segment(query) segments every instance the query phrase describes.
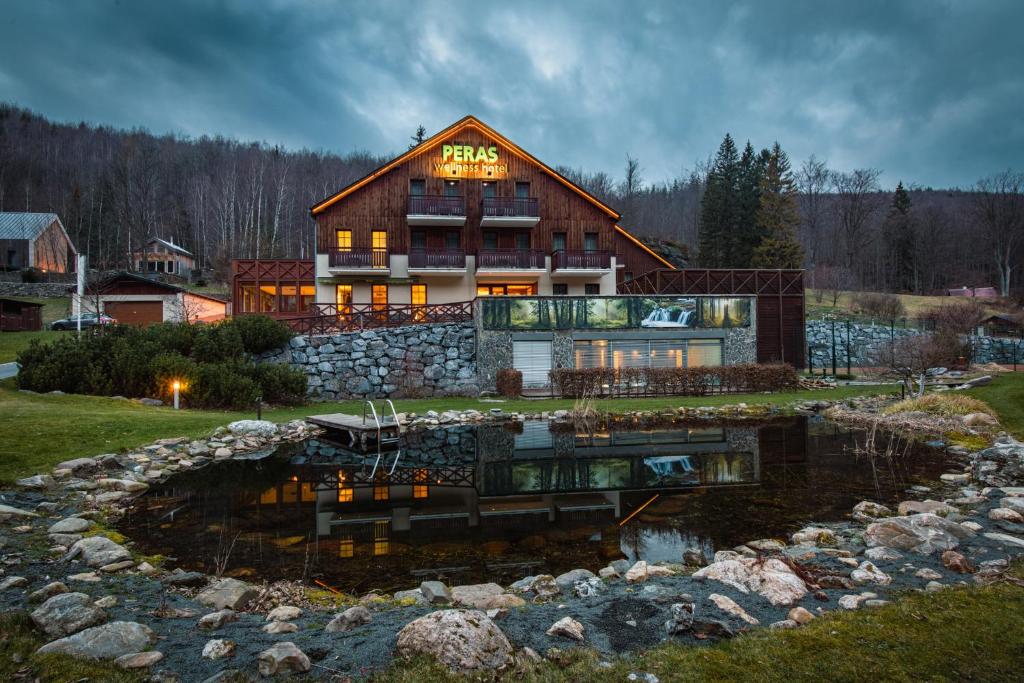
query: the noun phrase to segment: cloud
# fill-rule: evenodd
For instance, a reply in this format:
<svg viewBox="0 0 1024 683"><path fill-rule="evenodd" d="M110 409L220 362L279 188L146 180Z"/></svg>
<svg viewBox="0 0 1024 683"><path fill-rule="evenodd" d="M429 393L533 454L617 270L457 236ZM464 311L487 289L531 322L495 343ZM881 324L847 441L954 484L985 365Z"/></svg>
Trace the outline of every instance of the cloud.
<svg viewBox="0 0 1024 683"><path fill-rule="evenodd" d="M778 140L797 161L813 153L839 168L880 167L887 186L900 179L928 186L968 186L981 176L1019 163L1024 156L1024 126L1018 122L1024 84L1024 55L1016 32L1024 20L1024 4L1007 0L982 3L848 2L787 3L569 2L526 0L512 4L427 0L416 3L382 2L113 2L72 3L40 0L10 5L0 19L0 96L58 119L199 135L222 135L345 152L360 148L384 155L402 150L420 123L433 133L467 113L475 113L548 162L620 175L627 153L639 158L648 180L665 180L713 152L726 132L761 147Z"/></svg>

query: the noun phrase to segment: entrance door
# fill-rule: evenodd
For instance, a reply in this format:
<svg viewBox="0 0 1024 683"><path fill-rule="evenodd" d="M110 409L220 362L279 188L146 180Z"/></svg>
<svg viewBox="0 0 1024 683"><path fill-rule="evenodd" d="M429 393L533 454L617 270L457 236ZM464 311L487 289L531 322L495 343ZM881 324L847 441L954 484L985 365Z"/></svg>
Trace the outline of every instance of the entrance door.
<svg viewBox="0 0 1024 683"><path fill-rule="evenodd" d="M549 386L549 373L551 369L551 341L513 341L513 367L522 372L524 388L541 388Z"/></svg>

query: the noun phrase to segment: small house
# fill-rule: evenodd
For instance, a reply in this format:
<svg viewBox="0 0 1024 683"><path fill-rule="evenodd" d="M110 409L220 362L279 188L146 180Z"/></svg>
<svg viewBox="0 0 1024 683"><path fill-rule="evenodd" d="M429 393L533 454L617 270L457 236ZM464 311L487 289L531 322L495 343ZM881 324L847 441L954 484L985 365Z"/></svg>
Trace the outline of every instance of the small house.
<svg viewBox="0 0 1024 683"><path fill-rule="evenodd" d="M131 257L131 262L139 273L150 274L165 274L175 276L184 280L189 280L195 267L195 259L192 253L170 240L153 237L145 245L142 249L132 252Z"/></svg>
<svg viewBox="0 0 1024 683"><path fill-rule="evenodd" d="M143 326L163 322L212 322L224 319L227 314L227 302L212 296L190 291L175 285L150 279L137 274L123 272L114 275L87 289L82 302L83 311L105 313L123 324Z"/></svg>
<svg viewBox="0 0 1024 683"><path fill-rule="evenodd" d="M42 313L43 303L27 299L7 297L0 297L0 332L15 331L37 331L42 329Z"/></svg>
<svg viewBox="0 0 1024 683"><path fill-rule="evenodd" d="M994 299L998 298L998 291L993 287L968 287L964 286L959 288L947 289L947 296L968 297L987 299Z"/></svg>
<svg viewBox="0 0 1024 683"><path fill-rule="evenodd" d="M56 213L0 212L0 268L7 270L17 270L35 268L45 272L68 273L75 271L76 249Z"/></svg>
<svg viewBox="0 0 1024 683"><path fill-rule="evenodd" d="M976 331L978 336L1019 337L1024 337L1024 325L1021 319L1006 315L995 314L986 318L979 323Z"/></svg>

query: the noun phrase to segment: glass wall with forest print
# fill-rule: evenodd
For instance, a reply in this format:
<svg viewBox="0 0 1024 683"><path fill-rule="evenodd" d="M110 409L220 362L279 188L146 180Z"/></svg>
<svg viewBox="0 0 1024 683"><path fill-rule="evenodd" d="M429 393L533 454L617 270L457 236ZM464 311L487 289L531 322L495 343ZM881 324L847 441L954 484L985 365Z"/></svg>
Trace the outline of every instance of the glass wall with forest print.
<svg viewBox="0 0 1024 683"><path fill-rule="evenodd" d="M748 327L751 322L751 299L742 297L691 297L671 296L649 297L525 297L480 299L483 328L493 330L616 329L717 329Z"/></svg>

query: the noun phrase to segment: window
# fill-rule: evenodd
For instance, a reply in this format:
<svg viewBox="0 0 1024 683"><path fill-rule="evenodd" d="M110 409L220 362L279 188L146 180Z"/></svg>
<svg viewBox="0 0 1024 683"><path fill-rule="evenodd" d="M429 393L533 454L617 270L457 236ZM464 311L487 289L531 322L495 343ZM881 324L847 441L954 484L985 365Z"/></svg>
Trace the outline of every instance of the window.
<svg viewBox="0 0 1024 683"><path fill-rule="evenodd" d="M261 285L259 288L259 305L258 312L265 313L277 312L277 287L272 285Z"/></svg>
<svg viewBox="0 0 1024 683"><path fill-rule="evenodd" d="M315 302L316 290L315 286L311 285L300 285L299 302L299 311L304 312L312 309L314 302Z"/></svg>
<svg viewBox="0 0 1024 683"><path fill-rule="evenodd" d="M308 482L300 483L300 496L301 502L316 502L317 497L315 485Z"/></svg>
<svg viewBox="0 0 1024 683"><path fill-rule="evenodd" d="M336 286L336 304L338 313L350 313L353 299L353 289L351 284L340 284Z"/></svg>
<svg viewBox="0 0 1024 683"><path fill-rule="evenodd" d="M347 474L344 470L339 470L337 474L338 488L338 494L337 501L340 503L352 502L354 497L354 490L351 482Z"/></svg>
<svg viewBox="0 0 1024 683"><path fill-rule="evenodd" d="M552 291L553 295L568 295L568 283L553 283L552 287Z"/></svg>
<svg viewBox="0 0 1024 683"><path fill-rule="evenodd" d="M377 480L374 484L373 491L373 500L380 502L389 500L389 486L384 478L378 475Z"/></svg>
<svg viewBox="0 0 1024 683"><path fill-rule="evenodd" d="M150 272L156 272L156 262L154 261L147 261L147 271Z"/></svg>
<svg viewBox="0 0 1024 683"><path fill-rule="evenodd" d="M276 504L278 499L277 493L277 488L273 487L261 493L259 502L262 504Z"/></svg>
<svg viewBox="0 0 1024 683"><path fill-rule="evenodd" d="M477 296L501 296L505 295L516 296L536 295L536 285L532 284L523 284L519 285L511 284L496 284L492 285L484 284L477 285Z"/></svg>
<svg viewBox="0 0 1024 683"><path fill-rule="evenodd" d="M498 237L496 232L489 231L483 233L483 247L487 250L496 250L498 246Z"/></svg>
<svg viewBox="0 0 1024 683"><path fill-rule="evenodd" d="M602 368L608 366L608 351L609 344L607 340L584 340L574 342L574 364L576 368Z"/></svg>
<svg viewBox="0 0 1024 683"><path fill-rule="evenodd" d="M168 261L166 265L166 272L169 273L173 273L175 272L174 265L174 261Z"/></svg>
<svg viewBox="0 0 1024 683"><path fill-rule="evenodd" d="M281 296L280 305L281 312L296 312L298 309L298 287L293 284L281 285L280 292Z"/></svg>
<svg viewBox="0 0 1024 683"><path fill-rule="evenodd" d="M593 232L589 232L584 234L584 251L598 251L598 234Z"/></svg>
<svg viewBox="0 0 1024 683"><path fill-rule="evenodd" d="M623 280L624 282L628 282L633 280L633 272L631 271L625 271L623 275Z"/></svg>
<svg viewBox="0 0 1024 683"><path fill-rule="evenodd" d="M426 194L426 184L425 179L410 179L410 195L415 196L422 196Z"/></svg>
<svg viewBox="0 0 1024 683"><path fill-rule="evenodd" d="M373 554L376 556L389 554L390 548L389 534L390 528L390 520L379 520L374 523L374 541Z"/></svg>
<svg viewBox="0 0 1024 683"><path fill-rule="evenodd" d="M530 194L530 182L515 182L515 197L518 199L524 199L529 198Z"/></svg>
<svg viewBox="0 0 1024 683"><path fill-rule="evenodd" d="M448 231L445 235L445 248L449 251L458 251L461 247L461 234L457 231Z"/></svg>
<svg viewBox="0 0 1024 683"><path fill-rule="evenodd" d="M425 316L425 312L420 309L416 309L415 307L422 307L426 305L427 301L427 286L424 284L412 284L410 287L410 303L414 306L413 318L417 321L422 321Z"/></svg>
<svg viewBox="0 0 1024 683"><path fill-rule="evenodd" d="M456 197L460 196L460 186L458 180L446 180L444 186L444 196L449 197Z"/></svg>
<svg viewBox="0 0 1024 683"><path fill-rule="evenodd" d="M429 487L426 483L428 479L428 472L424 469L417 469L414 475L413 496L414 499L426 499L429 495Z"/></svg>
<svg viewBox="0 0 1024 683"><path fill-rule="evenodd" d="M411 249L418 250L425 250L427 246L426 235L425 231L413 231L411 234L410 243Z"/></svg>
<svg viewBox="0 0 1024 683"><path fill-rule="evenodd" d="M15 262L17 259L17 250L8 250L8 260L7 265L13 266L17 264ZM137 271L142 272L144 267L144 263L141 259L137 263Z"/></svg>
<svg viewBox="0 0 1024 683"><path fill-rule="evenodd" d="M342 251L351 251L352 245L352 230L336 230L336 248Z"/></svg>
<svg viewBox="0 0 1024 683"><path fill-rule="evenodd" d="M552 235L552 251L561 251L566 249L566 232L554 232Z"/></svg>
<svg viewBox="0 0 1024 683"><path fill-rule="evenodd" d="M685 340L652 340L650 343L650 366L657 368L668 368L670 367L681 368L685 366Z"/></svg>
<svg viewBox="0 0 1024 683"><path fill-rule="evenodd" d="M687 367L720 366L722 363L722 340L706 340L692 339L687 341Z"/></svg>
<svg viewBox="0 0 1024 683"><path fill-rule="evenodd" d="M600 285L596 283L585 283L585 295L591 296L595 296L600 294Z"/></svg>
<svg viewBox="0 0 1024 683"><path fill-rule="evenodd" d="M515 234L516 245L516 249L520 251L528 251L531 246L530 232L519 232Z"/></svg>
<svg viewBox="0 0 1024 683"><path fill-rule="evenodd" d="M384 268L388 267L387 258L387 231L372 231L371 235L372 243L372 267L377 268Z"/></svg>
<svg viewBox="0 0 1024 683"><path fill-rule="evenodd" d="M496 183L491 181L483 181L482 184L482 194L483 198L496 198Z"/></svg>
<svg viewBox="0 0 1024 683"><path fill-rule="evenodd" d="M248 313L258 312L258 291L257 286L253 283L245 283L240 285L241 298L240 303L241 308L239 312Z"/></svg>
<svg viewBox="0 0 1024 683"><path fill-rule="evenodd" d="M338 557L342 559L352 558L354 555L354 541L351 535L339 537L339 542Z"/></svg>
<svg viewBox="0 0 1024 683"><path fill-rule="evenodd" d="M717 339L657 340L578 340L573 343L574 367L579 368L612 367L617 368L642 367L665 368L673 368L709 366L720 366L722 358L722 341Z"/></svg>
<svg viewBox="0 0 1024 683"><path fill-rule="evenodd" d="M373 310L378 312L377 317L381 320L386 320L387 316L388 298L388 286L384 284L375 284L371 286L371 301Z"/></svg>

